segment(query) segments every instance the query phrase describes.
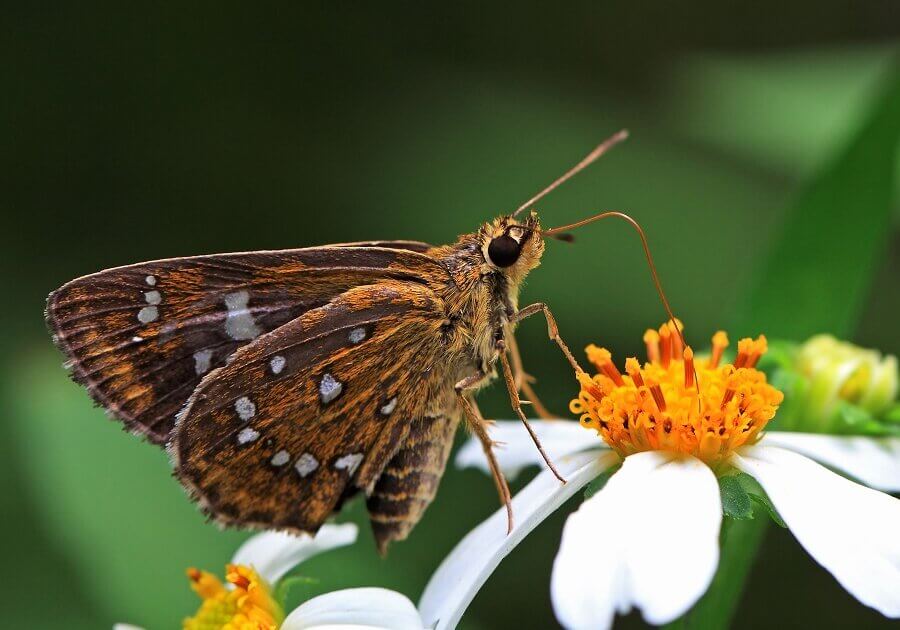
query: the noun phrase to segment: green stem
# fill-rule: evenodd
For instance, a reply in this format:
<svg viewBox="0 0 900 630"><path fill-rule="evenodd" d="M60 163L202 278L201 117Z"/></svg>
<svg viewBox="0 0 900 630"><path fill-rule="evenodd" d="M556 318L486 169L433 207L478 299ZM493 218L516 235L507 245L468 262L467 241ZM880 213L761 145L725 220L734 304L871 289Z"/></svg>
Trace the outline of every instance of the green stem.
<svg viewBox="0 0 900 630"><path fill-rule="evenodd" d="M825 330L842 337L851 334L869 288L876 262L884 248L889 230L898 138L900 134L900 62L885 80L885 89L859 133L834 162L809 183L792 208L781 235L747 293L747 303L738 313L736 333L764 330L768 335L800 339ZM727 518L723 521L720 564L708 593L684 616L667 627L674 628L718 629L727 628L740 600L743 589L770 520L760 512L753 520L739 521Z"/></svg>
<svg viewBox="0 0 900 630"><path fill-rule="evenodd" d="M737 520L724 517L720 540L721 555L718 570L708 591L693 609L683 616L664 627L674 630L698 629L713 630L728 628L736 610L743 589L770 521L765 515L761 514L750 520Z"/></svg>

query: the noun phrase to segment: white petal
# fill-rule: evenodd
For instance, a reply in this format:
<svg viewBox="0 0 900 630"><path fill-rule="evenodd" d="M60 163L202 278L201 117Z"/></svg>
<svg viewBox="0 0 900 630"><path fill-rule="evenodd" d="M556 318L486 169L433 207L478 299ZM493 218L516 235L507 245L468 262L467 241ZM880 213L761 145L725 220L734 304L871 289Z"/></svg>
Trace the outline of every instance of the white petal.
<svg viewBox="0 0 900 630"><path fill-rule="evenodd" d="M420 616L413 603L405 596L397 592L381 588L355 588L337 591L318 596L301 605L288 615L280 630L297 630L335 628L381 629L396 630L424 630Z"/></svg>
<svg viewBox="0 0 900 630"><path fill-rule="evenodd" d="M117 623L113 625L113 630L143 630L143 628L129 624L121 623Z"/></svg>
<svg viewBox="0 0 900 630"><path fill-rule="evenodd" d="M500 443L494 450L502 471L512 479L523 468L531 465L546 466L543 459L523 424L517 421L496 421L489 428L489 433L492 439ZM595 431L586 429L577 422L564 420L537 420L529 421L545 450L553 461L571 454L587 450L595 450L606 446L602 439ZM476 467L488 472L488 465L480 441L476 438L471 438L460 449L456 457L456 465L461 468Z"/></svg>
<svg viewBox="0 0 900 630"><path fill-rule="evenodd" d="M620 460L613 451L592 451L559 459L556 464L568 481L564 486L547 470L541 472L513 498L514 530L507 536L507 518L505 508L500 509L470 532L444 560L427 585L419 604L419 609L426 624L436 625L436 629L454 628L479 589L504 557L542 521L590 481Z"/></svg>
<svg viewBox="0 0 900 630"><path fill-rule="evenodd" d="M733 464L754 477L763 487L792 533L811 556L831 573L844 588L863 603L890 617L900 617L900 500L845 479L804 456L776 447L759 445L740 449L732 458Z"/></svg>
<svg viewBox="0 0 900 630"><path fill-rule="evenodd" d="M900 492L900 438L889 437L841 436L821 434L782 432L773 431L765 434L760 444L782 447L802 454L849 475L870 487L889 492Z"/></svg>
<svg viewBox="0 0 900 630"><path fill-rule="evenodd" d="M307 559L324 551L351 544L357 539L357 526L349 523L340 525L328 524L323 525L314 538L308 535L298 536L281 532L265 532L252 536L237 550L231 562L237 564L250 565L265 579L272 585L295 567Z"/></svg>
<svg viewBox="0 0 900 630"><path fill-rule="evenodd" d="M557 617L567 628L610 628L615 612L628 613L634 605L641 609L645 620L656 625L667 623L684 614L706 591L716 571L719 554L718 537L722 517L718 484L712 471L698 459L650 450L629 456L603 489L586 501L567 519L551 580L551 596Z"/></svg>

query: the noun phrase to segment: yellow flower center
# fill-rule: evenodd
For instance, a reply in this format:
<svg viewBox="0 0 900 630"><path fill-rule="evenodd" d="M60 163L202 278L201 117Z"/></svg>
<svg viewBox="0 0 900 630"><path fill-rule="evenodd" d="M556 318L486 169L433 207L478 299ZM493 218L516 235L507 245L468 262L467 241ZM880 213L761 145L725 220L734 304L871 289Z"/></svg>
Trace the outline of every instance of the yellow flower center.
<svg viewBox="0 0 900 630"><path fill-rule="evenodd" d="M276 630L284 618L284 613L273 597L270 585L251 568L241 565L228 565L226 569L226 579L234 588L227 588L213 574L192 568L187 571L193 590L203 599L200 607L194 616L184 620L183 625L184 630Z"/></svg>
<svg viewBox="0 0 900 630"><path fill-rule="evenodd" d="M722 330L713 335L711 356L695 360L692 348L683 346L682 323L676 320L644 334L648 359L642 368L636 357L625 361L625 376L617 369L608 350L590 344L585 353L600 372L592 377L583 372L578 374L581 390L578 397L570 402L570 410L579 415L583 427L596 429L608 445L623 456L646 450L667 450L690 454L715 467L735 448L758 441L761 429L772 419L784 395L766 382L766 376L754 367L767 348L766 337L740 340L734 364L720 362L729 340Z"/></svg>

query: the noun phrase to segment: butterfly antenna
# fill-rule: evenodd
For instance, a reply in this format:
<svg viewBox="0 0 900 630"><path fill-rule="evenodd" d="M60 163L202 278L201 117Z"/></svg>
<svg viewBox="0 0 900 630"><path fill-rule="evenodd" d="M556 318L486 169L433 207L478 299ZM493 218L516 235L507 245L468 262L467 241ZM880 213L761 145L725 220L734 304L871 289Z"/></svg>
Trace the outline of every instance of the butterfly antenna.
<svg viewBox="0 0 900 630"><path fill-rule="evenodd" d="M676 323L676 318L663 288L644 230L638 222L628 214L618 211L605 211L577 222L541 231L541 235L553 237L594 222L609 218L619 218L630 224L638 233L649 268L654 285L668 317L680 339L683 347L688 347L683 333ZM694 371L694 380L698 395L698 406L700 402L699 379L695 366Z"/></svg>
<svg viewBox="0 0 900 630"><path fill-rule="evenodd" d="M625 140L629 135L627 130L623 129L605 140L590 152L587 156L548 186L516 209L512 216L514 217L530 207L578 173L588 167L611 148L617 144Z"/></svg>

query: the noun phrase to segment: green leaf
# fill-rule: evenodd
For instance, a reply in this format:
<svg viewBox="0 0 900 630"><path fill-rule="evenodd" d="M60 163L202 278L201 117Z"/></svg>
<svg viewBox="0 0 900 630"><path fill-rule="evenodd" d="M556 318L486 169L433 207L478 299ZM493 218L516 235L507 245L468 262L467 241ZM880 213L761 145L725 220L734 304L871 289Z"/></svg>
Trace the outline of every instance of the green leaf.
<svg viewBox="0 0 900 630"><path fill-rule="evenodd" d="M759 512L755 507L761 508L765 514L781 527L785 527L784 523L765 491L753 477L745 473L725 475L718 479L724 516L737 520L750 520L756 518Z"/></svg>
<svg viewBox="0 0 900 630"><path fill-rule="evenodd" d="M887 422L900 424L900 404L896 404L885 412L882 418Z"/></svg>
<svg viewBox="0 0 900 630"><path fill-rule="evenodd" d="M900 125L900 67L895 63L879 100L849 146L820 173L797 199L765 263L758 269L755 282L749 284L731 332L736 336L764 332L768 335L799 339L824 331L846 338L852 331L872 279L875 264L882 253L890 230L890 216ZM671 625L678 627L728 628L768 522L764 519L733 520L722 543L720 565L708 592L688 614Z"/></svg>
<svg viewBox="0 0 900 630"><path fill-rule="evenodd" d="M838 402L834 429L836 433L859 435L867 435L878 436L887 434L887 428L880 421L864 408L843 400Z"/></svg>
<svg viewBox="0 0 900 630"><path fill-rule="evenodd" d="M615 472L619 470L621 463L603 472L586 486L584 492L584 498L588 499L604 488L606 484Z"/></svg>
<svg viewBox="0 0 900 630"><path fill-rule="evenodd" d="M755 505L762 507L770 518L780 527L787 528L765 491L755 478L748 474L744 473L736 474L736 480ZM753 511L755 516L756 510Z"/></svg>
<svg viewBox="0 0 900 630"><path fill-rule="evenodd" d="M787 526L771 502L767 495L757 495L753 494L749 495L754 504L759 506L764 509L766 513L777 526L787 529Z"/></svg>
<svg viewBox="0 0 900 630"><path fill-rule="evenodd" d="M276 587L274 595L277 602L284 607L291 590L297 586L309 587L320 583L317 579L297 574L288 574L279 581Z"/></svg>
<svg viewBox="0 0 900 630"><path fill-rule="evenodd" d="M881 258L889 232L898 138L900 134L900 82L895 68L876 108L853 142L824 169L798 198L768 258L758 271L757 282L746 294L746 300L739 314L736 334L749 334L763 330L767 335L798 339L822 332L829 332L845 338L852 330L870 286L875 264Z"/></svg>
<svg viewBox="0 0 900 630"><path fill-rule="evenodd" d="M795 368L799 346L796 342L778 339L768 341L768 351L763 355L758 364L759 369L767 372L772 369L778 367L791 370Z"/></svg>
<svg viewBox="0 0 900 630"><path fill-rule="evenodd" d="M728 517L739 520L748 520L754 518L753 509L750 497L735 475L728 475L719 478L719 487L722 504L723 514Z"/></svg>
<svg viewBox="0 0 900 630"><path fill-rule="evenodd" d="M246 534L217 530L185 497L184 492L170 473L166 452L126 433L93 405L82 389L64 377L56 355L48 353L36 354L20 366L21 386L15 390L11 420L18 435L25 480L44 530L66 549L79 573L75 578L105 619L121 619L123 609L128 611L128 619L145 627L173 627L196 609L198 601L183 571L192 565L219 574ZM154 544L135 545L135 541L158 541Z"/></svg>
<svg viewBox="0 0 900 630"><path fill-rule="evenodd" d="M772 422L766 427L770 430L796 430L805 407L810 382L801 374L793 370L781 368L776 368L769 376L770 383L784 394L785 398Z"/></svg>

